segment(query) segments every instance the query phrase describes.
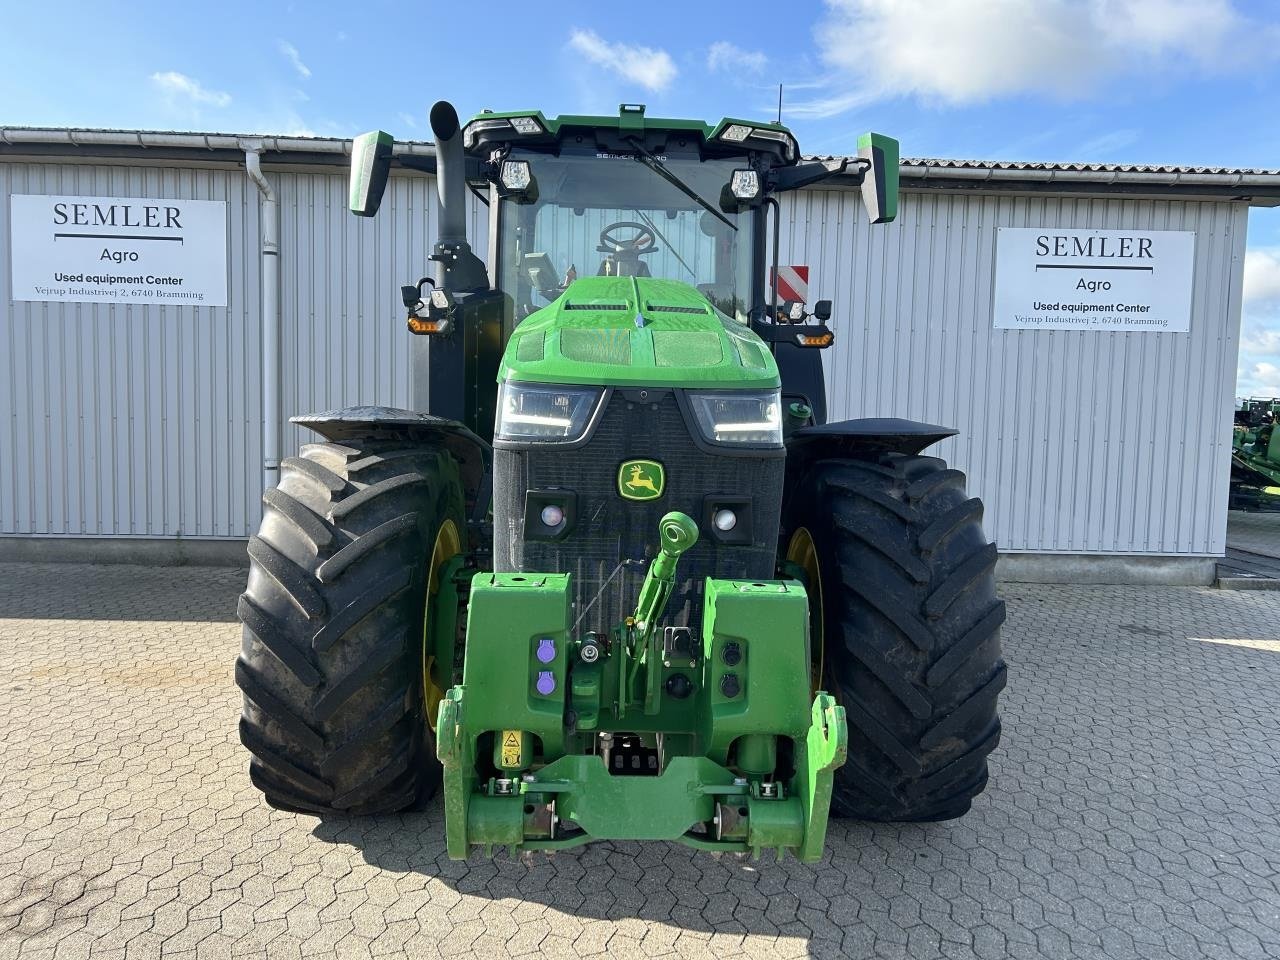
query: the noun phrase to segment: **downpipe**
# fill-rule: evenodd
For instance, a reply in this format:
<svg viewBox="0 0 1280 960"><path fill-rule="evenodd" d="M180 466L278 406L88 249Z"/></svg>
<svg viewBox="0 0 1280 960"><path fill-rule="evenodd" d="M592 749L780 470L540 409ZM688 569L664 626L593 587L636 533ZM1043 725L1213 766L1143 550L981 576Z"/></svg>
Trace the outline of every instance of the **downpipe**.
<svg viewBox="0 0 1280 960"><path fill-rule="evenodd" d="M281 396L280 391L280 325L279 206L277 194L263 173L260 165L261 143L245 145L245 165L248 176L258 188L260 197L261 356L263 472L263 491L274 488L279 481Z"/></svg>

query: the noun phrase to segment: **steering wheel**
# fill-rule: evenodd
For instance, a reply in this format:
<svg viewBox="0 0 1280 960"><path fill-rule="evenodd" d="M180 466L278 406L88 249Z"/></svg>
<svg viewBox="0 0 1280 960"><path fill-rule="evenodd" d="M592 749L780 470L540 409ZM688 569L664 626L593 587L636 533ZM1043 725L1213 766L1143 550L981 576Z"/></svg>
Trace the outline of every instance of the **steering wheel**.
<svg viewBox="0 0 1280 960"><path fill-rule="evenodd" d="M598 252L635 257L649 254L656 251L656 236L654 231L645 224L632 221L618 221L607 226L600 232ZM627 237L617 235L618 231L633 230L635 235Z"/></svg>

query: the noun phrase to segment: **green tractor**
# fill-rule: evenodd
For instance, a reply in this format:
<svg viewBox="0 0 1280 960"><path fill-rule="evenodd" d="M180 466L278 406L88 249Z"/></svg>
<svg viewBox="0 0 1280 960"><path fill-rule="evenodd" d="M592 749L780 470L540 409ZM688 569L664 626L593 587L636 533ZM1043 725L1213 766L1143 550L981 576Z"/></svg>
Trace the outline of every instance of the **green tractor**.
<svg viewBox="0 0 1280 960"><path fill-rule="evenodd" d="M384 132L355 141L350 204L357 215L375 215L393 162L434 171L440 201L434 276L402 288L414 352L416 411L364 407L295 418L324 438L282 463L279 486L268 491L239 613L245 629L236 675L245 698L240 733L251 755L250 777L273 807L322 815L375 814L416 808L442 789L448 854L463 859L473 847L555 851L600 839L667 839L710 851L788 850L805 862L820 858L829 816L921 821L960 817L987 782L987 757L998 742L997 697L1006 680L998 633L1005 614L994 587L995 547L982 535L982 503L965 495L963 474L921 451L955 431L892 418L827 423L821 352L832 340L830 301L780 303L768 280L778 261L779 194L825 180L859 188L874 223L891 222L897 210L898 144L870 133L852 160L802 161L793 134L775 122L655 120L634 104L609 117L484 112L464 126L443 101L431 110L435 158L395 156ZM469 191L488 205L488 265L473 253L464 230Z"/></svg>
<svg viewBox="0 0 1280 960"><path fill-rule="evenodd" d="M1257 506L1273 503L1280 495L1280 432L1275 429L1280 417L1280 398L1243 400L1234 414L1232 464L1233 498L1239 505ZM1254 492L1254 499L1246 499L1244 491Z"/></svg>

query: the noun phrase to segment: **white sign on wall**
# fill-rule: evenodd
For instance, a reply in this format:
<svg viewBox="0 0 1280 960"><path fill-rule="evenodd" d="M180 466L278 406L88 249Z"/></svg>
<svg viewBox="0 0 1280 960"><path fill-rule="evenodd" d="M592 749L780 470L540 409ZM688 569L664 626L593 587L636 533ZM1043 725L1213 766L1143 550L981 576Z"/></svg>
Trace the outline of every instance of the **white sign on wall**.
<svg viewBox="0 0 1280 960"><path fill-rule="evenodd" d="M152 303L178 305L221 306L227 305L227 222L225 201L30 195L11 196L11 235L12 299L26 301Z"/></svg>
<svg viewBox="0 0 1280 960"><path fill-rule="evenodd" d="M1194 231L1087 230L1047 227L997 229L994 311L995 329L1025 329L1178 332L1189 332L1194 261Z"/></svg>

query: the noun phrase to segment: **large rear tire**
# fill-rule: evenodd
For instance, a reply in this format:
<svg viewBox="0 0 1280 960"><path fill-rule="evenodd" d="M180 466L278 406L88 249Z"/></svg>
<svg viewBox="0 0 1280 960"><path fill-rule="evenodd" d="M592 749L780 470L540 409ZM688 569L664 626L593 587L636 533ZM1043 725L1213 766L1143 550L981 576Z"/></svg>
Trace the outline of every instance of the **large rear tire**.
<svg viewBox="0 0 1280 960"><path fill-rule="evenodd" d="M846 710L850 735L848 762L836 772L832 809L837 815L869 820L932 821L961 817L988 782L987 758L1001 737L996 701L1007 677L998 634L1006 612L995 591L996 548L982 534L982 501L965 497L965 476L937 458L886 453L876 460L834 459L815 462L802 477L789 509L787 558L805 572L812 603L815 684L833 693Z"/></svg>
<svg viewBox="0 0 1280 960"><path fill-rule="evenodd" d="M279 486L265 493L261 531L248 542L251 565L247 589L239 601L243 648L234 673L245 698L239 734L251 754L250 777L272 806L297 812L371 814L412 808L434 795L441 776L424 704L424 621L430 572L437 545L448 544L455 555L464 524L463 493L457 464L445 450L392 440L358 440L304 445L300 457L283 460Z"/></svg>

